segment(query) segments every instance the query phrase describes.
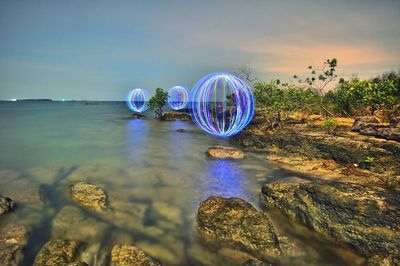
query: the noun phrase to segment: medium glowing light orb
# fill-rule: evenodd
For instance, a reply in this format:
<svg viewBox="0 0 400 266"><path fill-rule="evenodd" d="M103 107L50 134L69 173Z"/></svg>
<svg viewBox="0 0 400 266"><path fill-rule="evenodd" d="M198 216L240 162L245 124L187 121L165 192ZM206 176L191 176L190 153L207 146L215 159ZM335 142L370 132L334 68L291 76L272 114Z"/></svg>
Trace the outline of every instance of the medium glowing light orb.
<svg viewBox="0 0 400 266"><path fill-rule="evenodd" d="M254 97L250 88L243 80L229 73L218 72L209 74L198 81L193 88L191 95L193 120L200 128L209 133L219 137L229 137L238 133L248 125L254 116L255 108L255 102Z"/></svg>
<svg viewBox="0 0 400 266"><path fill-rule="evenodd" d="M145 90L140 88L135 88L137 89L131 89L128 93L126 99L126 101L128 108L134 112L141 113L146 111L149 107L147 103L149 99L149 95L148 94Z"/></svg>
<svg viewBox="0 0 400 266"><path fill-rule="evenodd" d="M180 110L185 108L188 103L189 95L187 89L182 86L173 86L168 92L168 104L172 109L176 110Z"/></svg>

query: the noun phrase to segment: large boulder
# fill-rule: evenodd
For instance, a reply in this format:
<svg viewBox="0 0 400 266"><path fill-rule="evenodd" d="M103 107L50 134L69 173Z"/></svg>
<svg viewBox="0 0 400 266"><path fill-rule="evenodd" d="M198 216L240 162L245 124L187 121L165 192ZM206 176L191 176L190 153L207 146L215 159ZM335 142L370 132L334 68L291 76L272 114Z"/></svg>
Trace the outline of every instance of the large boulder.
<svg viewBox="0 0 400 266"><path fill-rule="evenodd" d="M197 216L198 227L201 234L205 239L222 245L243 250L261 259L272 261L276 260L281 253L276 234L272 225L266 213L256 210L250 203L238 198L211 197L200 203Z"/></svg>
<svg viewBox="0 0 400 266"><path fill-rule="evenodd" d="M111 255L111 266L128 266L132 265L141 266L157 266L162 265L148 255L141 249L134 246L124 245L117 245L113 247Z"/></svg>
<svg viewBox="0 0 400 266"><path fill-rule="evenodd" d="M245 153L233 147L219 146L211 146L207 151L207 153L210 157L220 159L242 159L245 157Z"/></svg>
<svg viewBox="0 0 400 266"><path fill-rule="evenodd" d="M76 265L82 266L87 264L77 261L76 256L77 258L78 245L75 241L59 240L51 240L45 244L37 254L33 264L35 266L45 266L64 265L69 266Z"/></svg>
<svg viewBox="0 0 400 266"><path fill-rule="evenodd" d="M172 121L176 120L185 121L191 121L191 117L189 113L181 112L166 112L164 113L163 114L163 119L167 121Z"/></svg>
<svg viewBox="0 0 400 266"><path fill-rule="evenodd" d="M358 132L363 129L381 124L381 121L377 118L373 116L366 116L362 117L356 117L352 127L352 131Z"/></svg>
<svg viewBox="0 0 400 266"><path fill-rule="evenodd" d="M13 266L19 265L23 258L23 247L27 244L28 238L28 230L24 227L11 224L2 225L0 227L0 265L4 265Z"/></svg>
<svg viewBox="0 0 400 266"><path fill-rule="evenodd" d="M0 195L0 216L5 213L6 213L12 210L13 209L15 204L13 200L7 197L1 197Z"/></svg>
<svg viewBox="0 0 400 266"><path fill-rule="evenodd" d="M400 205L399 197L382 188L365 186L351 183L332 182L326 183L311 182L302 184L288 183L275 183L266 185L262 188L261 203L266 207L277 208L290 217L304 224L308 227L332 238L338 243L344 246L353 248L366 257L371 257L377 254L384 255L397 254L400 249L400 233L399 229Z"/></svg>
<svg viewBox="0 0 400 266"><path fill-rule="evenodd" d="M99 210L107 208L106 201L106 193L99 187L95 185L84 182L79 182L71 187L71 196L73 200L83 206L90 208Z"/></svg>

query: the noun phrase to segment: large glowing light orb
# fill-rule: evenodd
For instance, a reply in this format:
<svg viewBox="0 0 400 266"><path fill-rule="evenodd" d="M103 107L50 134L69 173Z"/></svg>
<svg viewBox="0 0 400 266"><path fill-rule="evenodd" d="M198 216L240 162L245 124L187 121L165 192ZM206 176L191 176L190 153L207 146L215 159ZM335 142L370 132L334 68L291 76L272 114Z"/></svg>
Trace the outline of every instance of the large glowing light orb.
<svg viewBox="0 0 400 266"><path fill-rule="evenodd" d="M210 74L204 77L197 82L192 90L191 96L193 120L202 129L208 133L221 137L229 137L238 133L249 124L254 115L255 107L255 101L251 90L247 84L239 78L231 74L220 72Z"/></svg>
<svg viewBox="0 0 400 266"><path fill-rule="evenodd" d="M173 86L168 92L168 104L172 109L176 110L180 110L185 108L188 103L189 95L187 89L182 86Z"/></svg>
<svg viewBox="0 0 400 266"><path fill-rule="evenodd" d="M137 89L131 89L128 93L126 99L126 101L128 108L134 112L141 113L146 111L149 107L147 103L149 99L149 97L148 93L144 90L140 88L135 88Z"/></svg>

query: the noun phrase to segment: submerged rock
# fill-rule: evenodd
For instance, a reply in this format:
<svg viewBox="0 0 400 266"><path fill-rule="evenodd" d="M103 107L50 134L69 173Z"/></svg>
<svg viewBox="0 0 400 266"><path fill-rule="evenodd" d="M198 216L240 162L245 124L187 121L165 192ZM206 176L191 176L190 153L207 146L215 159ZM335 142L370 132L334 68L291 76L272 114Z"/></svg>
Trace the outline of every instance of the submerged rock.
<svg viewBox="0 0 400 266"><path fill-rule="evenodd" d="M200 203L197 216L199 230L206 240L214 240L218 243L232 247L241 249L259 258L263 259L274 260L281 252L279 247L278 240L273 227L267 215L263 212L256 210L250 203L238 198L211 197Z"/></svg>
<svg viewBox="0 0 400 266"><path fill-rule="evenodd" d="M37 255L34 261L34 266L42 266L49 265L47 266L62 265L66 265L70 266L75 265L80 265L82 266L87 264L76 260L77 252L77 248L78 244L74 241L60 240L53 240L46 243L41 249Z"/></svg>
<svg viewBox="0 0 400 266"><path fill-rule="evenodd" d="M301 222L310 228L332 238L338 243L344 246L354 248L365 257L371 257L377 254L384 255L397 254L400 248L400 233L399 228L400 206L400 199L383 188L366 186L352 183L331 182L327 183L310 182L301 184L287 183L276 183L265 185L262 189L261 202L264 206L277 208L290 217Z"/></svg>
<svg viewBox="0 0 400 266"><path fill-rule="evenodd" d="M106 208L106 193L99 187L95 185L84 182L79 182L71 187L71 195L72 199L81 205L87 207L100 210Z"/></svg>
<svg viewBox="0 0 400 266"><path fill-rule="evenodd" d="M274 266L271 264L260 260L254 259L252 259L247 261L240 265L243 266Z"/></svg>
<svg viewBox="0 0 400 266"><path fill-rule="evenodd" d="M19 226L12 224L0 225L0 265L19 265L23 258L23 249L26 244L28 240L28 232L25 227Z"/></svg>
<svg viewBox="0 0 400 266"><path fill-rule="evenodd" d="M134 246L124 245L117 245L113 247L111 254L111 266L127 266L131 265L144 266L155 266L162 265L149 256L141 249Z"/></svg>
<svg viewBox="0 0 400 266"><path fill-rule="evenodd" d="M233 147L219 146L213 146L209 148L207 152L208 155L214 158L223 159L242 159L245 157L245 153Z"/></svg>
<svg viewBox="0 0 400 266"><path fill-rule="evenodd" d="M166 112L164 113L163 114L163 119L167 121L172 121L176 120L185 121L191 121L191 117L190 114L182 112Z"/></svg>
<svg viewBox="0 0 400 266"><path fill-rule="evenodd" d="M52 227L52 238L60 238L68 240L82 241L86 241L90 242L100 238L104 233L107 230L108 226L106 223L98 221L96 219L86 216L78 207L72 206L65 206L59 211L53 220Z"/></svg>
<svg viewBox="0 0 400 266"><path fill-rule="evenodd" d="M14 178L14 179L6 177L0 177L0 195L6 195L11 198L16 202L20 203L37 204L41 204L45 201L45 197L43 189L41 184L32 180L29 178Z"/></svg>
<svg viewBox="0 0 400 266"><path fill-rule="evenodd" d="M1 197L0 195L0 216L5 213L6 213L12 210L13 209L15 204L13 200L7 197Z"/></svg>

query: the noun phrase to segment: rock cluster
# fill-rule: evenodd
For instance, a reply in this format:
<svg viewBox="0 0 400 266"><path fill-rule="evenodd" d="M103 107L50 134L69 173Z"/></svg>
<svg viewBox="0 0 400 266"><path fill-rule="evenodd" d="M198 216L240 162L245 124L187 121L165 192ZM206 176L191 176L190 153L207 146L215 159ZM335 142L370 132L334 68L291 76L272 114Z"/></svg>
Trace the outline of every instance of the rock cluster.
<svg viewBox="0 0 400 266"><path fill-rule="evenodd" d="M99 210L107 208L106 201L106 193L99 187L95 185L84 182L79 182L71 187L71 198L78 203L83 206L90 208Z"/></svg>
<svg viewBox="0 0 400 266"><path fill-rule="evenodd" d="M257 257L270 261L274 261L281 253L276 234L272 225L266 213L256 210L250 203L238 198L211 197L201 203L198 211L197 218L199 230L202 235L206 240L213 241L218 241L218 243L243 250Z"/></svg>
<svg viewBox="0 0 400 266"><path fill-rule="evenodd" d="M393 118L388 126L382 124L377 118L373 117L357 117L352 127L352 131L358 132L364 135L373 136L390 140L400 141L400 118Z"/></svg>
<svg viewBox="0 0 400 266"><path fill-rule="evenodd" d="M312 229L330 237L343 246L354 248L365 257L372 257L376 255L383 257L399 253L400 247L400 226L399 222L400 212L400 202L399 197L382 188L366 186L350 183L332 182L326 183L311 182L302 184L288 183L275 183L266 185L262 188L261 199L262 204L267 207L277 208L285 214Z"/></svg>
<svg viewBox="0 0 400 266"><path fill-rule="evenodd" d="M245 153L233 147L219 146L213 146L208 149L207 154L211 157L221 159L242 159L245 157Z"/></svg>
<svg viewBox="0 0 400 266"><path fill-rule="evenodd" d="M15 204L13 200L7 197L1 197L0 195L0 216L5 213L6 213L13 209Z"/></svg>
<svg viewBox="0 0 400 266"><path fill-rule="evenodd" d="M192 120L190 114L182 112L166 112L164 113L163 114L163 119L167 121L172 121L176 120L185 121L190 121Z"/></svg>

